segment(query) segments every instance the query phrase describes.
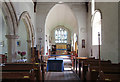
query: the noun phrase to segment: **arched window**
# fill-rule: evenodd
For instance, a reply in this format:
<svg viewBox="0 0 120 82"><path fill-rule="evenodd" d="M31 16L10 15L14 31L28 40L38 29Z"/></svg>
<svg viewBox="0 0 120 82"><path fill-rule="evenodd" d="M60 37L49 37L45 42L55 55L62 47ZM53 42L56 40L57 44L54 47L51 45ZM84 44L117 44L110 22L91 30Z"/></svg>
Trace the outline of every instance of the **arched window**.
<svg viewBox="0 0 120 82"><path fill-rule="evenodd" d="M55 30L55 43L67 43L67 31L63 28L59 28Z"/></svg>
<svg viewBox="0 0 120 82"><path fill-rule="evenodd" d="M92 45L99 45L98 40L98 33L100 33L100 46L101 44L101 15L100 11L96 10L94 16L93 17L92 30Z"/></svg>

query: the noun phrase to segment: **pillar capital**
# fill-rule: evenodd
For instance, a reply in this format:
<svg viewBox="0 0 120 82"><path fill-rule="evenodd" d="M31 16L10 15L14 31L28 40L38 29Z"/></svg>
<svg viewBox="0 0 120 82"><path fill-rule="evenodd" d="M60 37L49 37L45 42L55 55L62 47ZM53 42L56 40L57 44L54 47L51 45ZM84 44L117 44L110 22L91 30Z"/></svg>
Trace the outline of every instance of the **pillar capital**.
<svg viewBox="0 0 120 82"><path fill-rule="evenodd" d="M18 39L20 37L17 35L5 35L7 39Z"/></svg>

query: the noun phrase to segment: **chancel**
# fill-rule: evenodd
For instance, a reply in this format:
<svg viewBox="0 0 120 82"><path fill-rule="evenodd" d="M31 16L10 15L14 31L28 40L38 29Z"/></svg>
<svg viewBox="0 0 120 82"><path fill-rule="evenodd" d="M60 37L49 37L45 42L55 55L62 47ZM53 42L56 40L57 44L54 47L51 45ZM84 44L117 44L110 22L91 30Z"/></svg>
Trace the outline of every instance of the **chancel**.
<svg viewBox="0 0 120 82"><path fill-rule="evenodd" d="M120 82L120 43L119 45L120 39L120 31L119 27L120 25L119 21L120 17L120 4L119 0L114 1L112 0L103 0L105 1L99 0L25 0L27 1L21 0L22 1L16 0L2 0L0 3L0 69L0 80L3 82L34 82L57 81L68 81L89 82L87 81L94 82L100 81Z"/></svg>

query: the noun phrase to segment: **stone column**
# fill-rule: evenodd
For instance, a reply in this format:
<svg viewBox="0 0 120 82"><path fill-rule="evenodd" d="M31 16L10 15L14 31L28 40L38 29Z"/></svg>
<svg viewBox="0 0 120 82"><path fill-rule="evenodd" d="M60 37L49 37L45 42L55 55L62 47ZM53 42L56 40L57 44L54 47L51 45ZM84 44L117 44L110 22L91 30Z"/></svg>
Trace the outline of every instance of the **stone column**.
<svg viewBox="0 0 120 82"><path fill-rule="evenodd" d="M16 62L17 53L16 52L16 48L17 44L16 43L16 39L18 39L18 35L6 35L8 47L8 55L7 59L9 63Z"/></svg>
<svg viewBox="0 0 120 82"><path fill-rule="evenodd" d="M31 40L27 40L27 62L31 62Z"/></svg>

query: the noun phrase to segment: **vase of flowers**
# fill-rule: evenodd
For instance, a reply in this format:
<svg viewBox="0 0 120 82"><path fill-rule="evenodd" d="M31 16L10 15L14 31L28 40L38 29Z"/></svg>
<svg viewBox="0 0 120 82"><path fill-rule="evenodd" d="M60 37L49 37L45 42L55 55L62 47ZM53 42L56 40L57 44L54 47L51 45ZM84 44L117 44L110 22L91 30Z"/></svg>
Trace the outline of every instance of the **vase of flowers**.
<svg viewBox="0 0 120 82"><path fill-rule="evenodd" d="M18 53L21 57L22 60L23 58L26 54L26 53L27 52L23 51L24 52L18 51Z"/></svg>

